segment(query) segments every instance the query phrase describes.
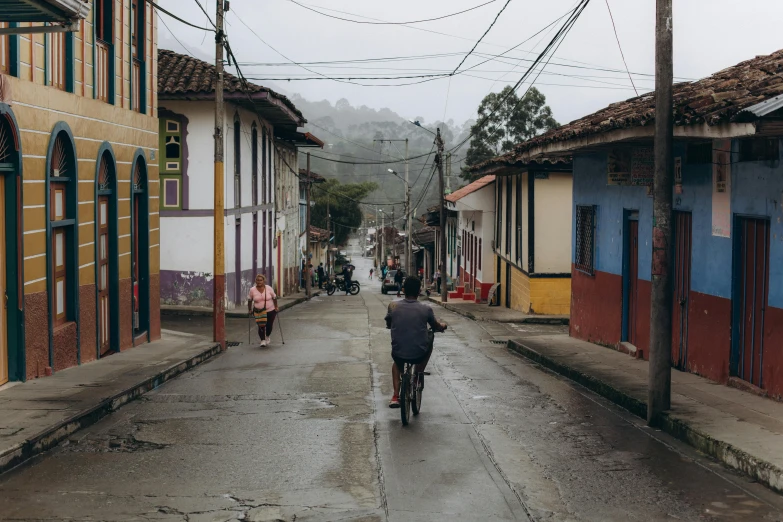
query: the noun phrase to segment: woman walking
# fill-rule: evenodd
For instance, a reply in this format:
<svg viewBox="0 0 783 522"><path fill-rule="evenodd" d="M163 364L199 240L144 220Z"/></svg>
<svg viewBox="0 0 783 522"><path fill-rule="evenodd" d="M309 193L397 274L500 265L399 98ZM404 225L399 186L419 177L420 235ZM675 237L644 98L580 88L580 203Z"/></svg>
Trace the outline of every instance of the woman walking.
<svg viewBox="0 0 783 522"><path fill-rule="evenodd" d="M261 340L259 347L263 347L269 345L269 340L276 315L278 311L277 297L273 289L268 285L266 285L266 279L264 275L258 274L255 280L256 286L251 289L248 296L248 309L254 318L258 328L258 333Z"/></svg>

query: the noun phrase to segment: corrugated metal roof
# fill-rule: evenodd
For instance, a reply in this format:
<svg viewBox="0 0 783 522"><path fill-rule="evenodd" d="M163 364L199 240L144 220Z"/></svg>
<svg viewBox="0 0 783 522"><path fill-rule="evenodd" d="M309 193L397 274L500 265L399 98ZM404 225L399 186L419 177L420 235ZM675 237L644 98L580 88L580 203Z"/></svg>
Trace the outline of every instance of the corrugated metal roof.
<svg viewBox="0 0 783 522"><path fill-rule="evenodd" d="M67 22L71 20L85 18L91 9L91 2L87 0L0 0L0 21L9 22Z"/></svg>

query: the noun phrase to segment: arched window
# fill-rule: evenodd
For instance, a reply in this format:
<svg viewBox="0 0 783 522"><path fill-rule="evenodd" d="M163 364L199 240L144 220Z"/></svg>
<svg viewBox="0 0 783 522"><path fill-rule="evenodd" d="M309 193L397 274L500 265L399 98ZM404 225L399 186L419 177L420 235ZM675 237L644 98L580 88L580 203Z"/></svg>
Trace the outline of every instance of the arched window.
<svg viewBox="0 0 783 522"><path fill-rule="evenodd" d="M119 350L119 280L118 257L118 230L116 165L111 147L107 142L99 150L96 185L96 214L95 218L96 236L96 276L98 357L103 357Z"/></svg>
<svg viewBox="0 0 783 522"><path fill-rule="evenodd" d="M131 269L132 285L134 346L139 336L146 335L148 342L150 305L149 274L149 207L147 189L147 170L146 159L142 151L138 150L135 155L132 165L132 221L131 234L132 264Z"/></svg>
<svg viewBox="0 0 783 522"><path fill-rule="evenodd" d="M76 222L77 214L77 178L76 157L72 139L68 131L64 129L56 130L51 139L47 180L48 184L48 210L50 237L49 250L51 313L53 325L57 327L67 322L78 320L76 301L78 293L77 282L78 269L76 260L77 252Z"/></svg>

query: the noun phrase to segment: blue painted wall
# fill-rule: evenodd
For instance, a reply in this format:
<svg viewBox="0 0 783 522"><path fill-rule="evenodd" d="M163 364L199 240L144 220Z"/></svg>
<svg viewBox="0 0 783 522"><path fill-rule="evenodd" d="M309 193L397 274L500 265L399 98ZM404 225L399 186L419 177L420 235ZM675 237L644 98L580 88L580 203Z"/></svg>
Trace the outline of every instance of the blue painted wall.
<svg viewBox="0 0 783 522"><path fill-rule="evenodd" d="M607 153L575 154L574 161L574 205L597 205L595 268L600 271L622 276L623 232L623 209L639 210L639 278L649 281L651 277L652 198L647 196L645 187L607 186ZM713 236L711 232L712 216L712 164L687 165L685 143L675 143L675 155L683 158L683 193L674 195L674 210L691 211L693 218L692 271L692 291L731 299L732 259L732 239ZM733 215L746 215L769 218L771 223L770 240L770 278L769 305L783 308L783 167L780 162L737 162L738 154L732 154L734 161L731 171L731 210ZM576 226L572 234L572 263L574 250ZM738 151L738 142L734 140L731 150Z"/></svg>

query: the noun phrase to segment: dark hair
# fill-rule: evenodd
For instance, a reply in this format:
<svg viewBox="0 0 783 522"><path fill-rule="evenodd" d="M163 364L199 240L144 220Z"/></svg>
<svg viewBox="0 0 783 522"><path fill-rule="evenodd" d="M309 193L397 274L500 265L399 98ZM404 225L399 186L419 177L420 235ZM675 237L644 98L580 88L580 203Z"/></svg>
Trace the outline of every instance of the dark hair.
<svg viewBox="0 0 783 522"><path fill-rule="evenodd" d="M404 291L406 297L418 297L421 287L421 281L418 277L414 276L408 276L405 280L403 285Z"/></svg>

